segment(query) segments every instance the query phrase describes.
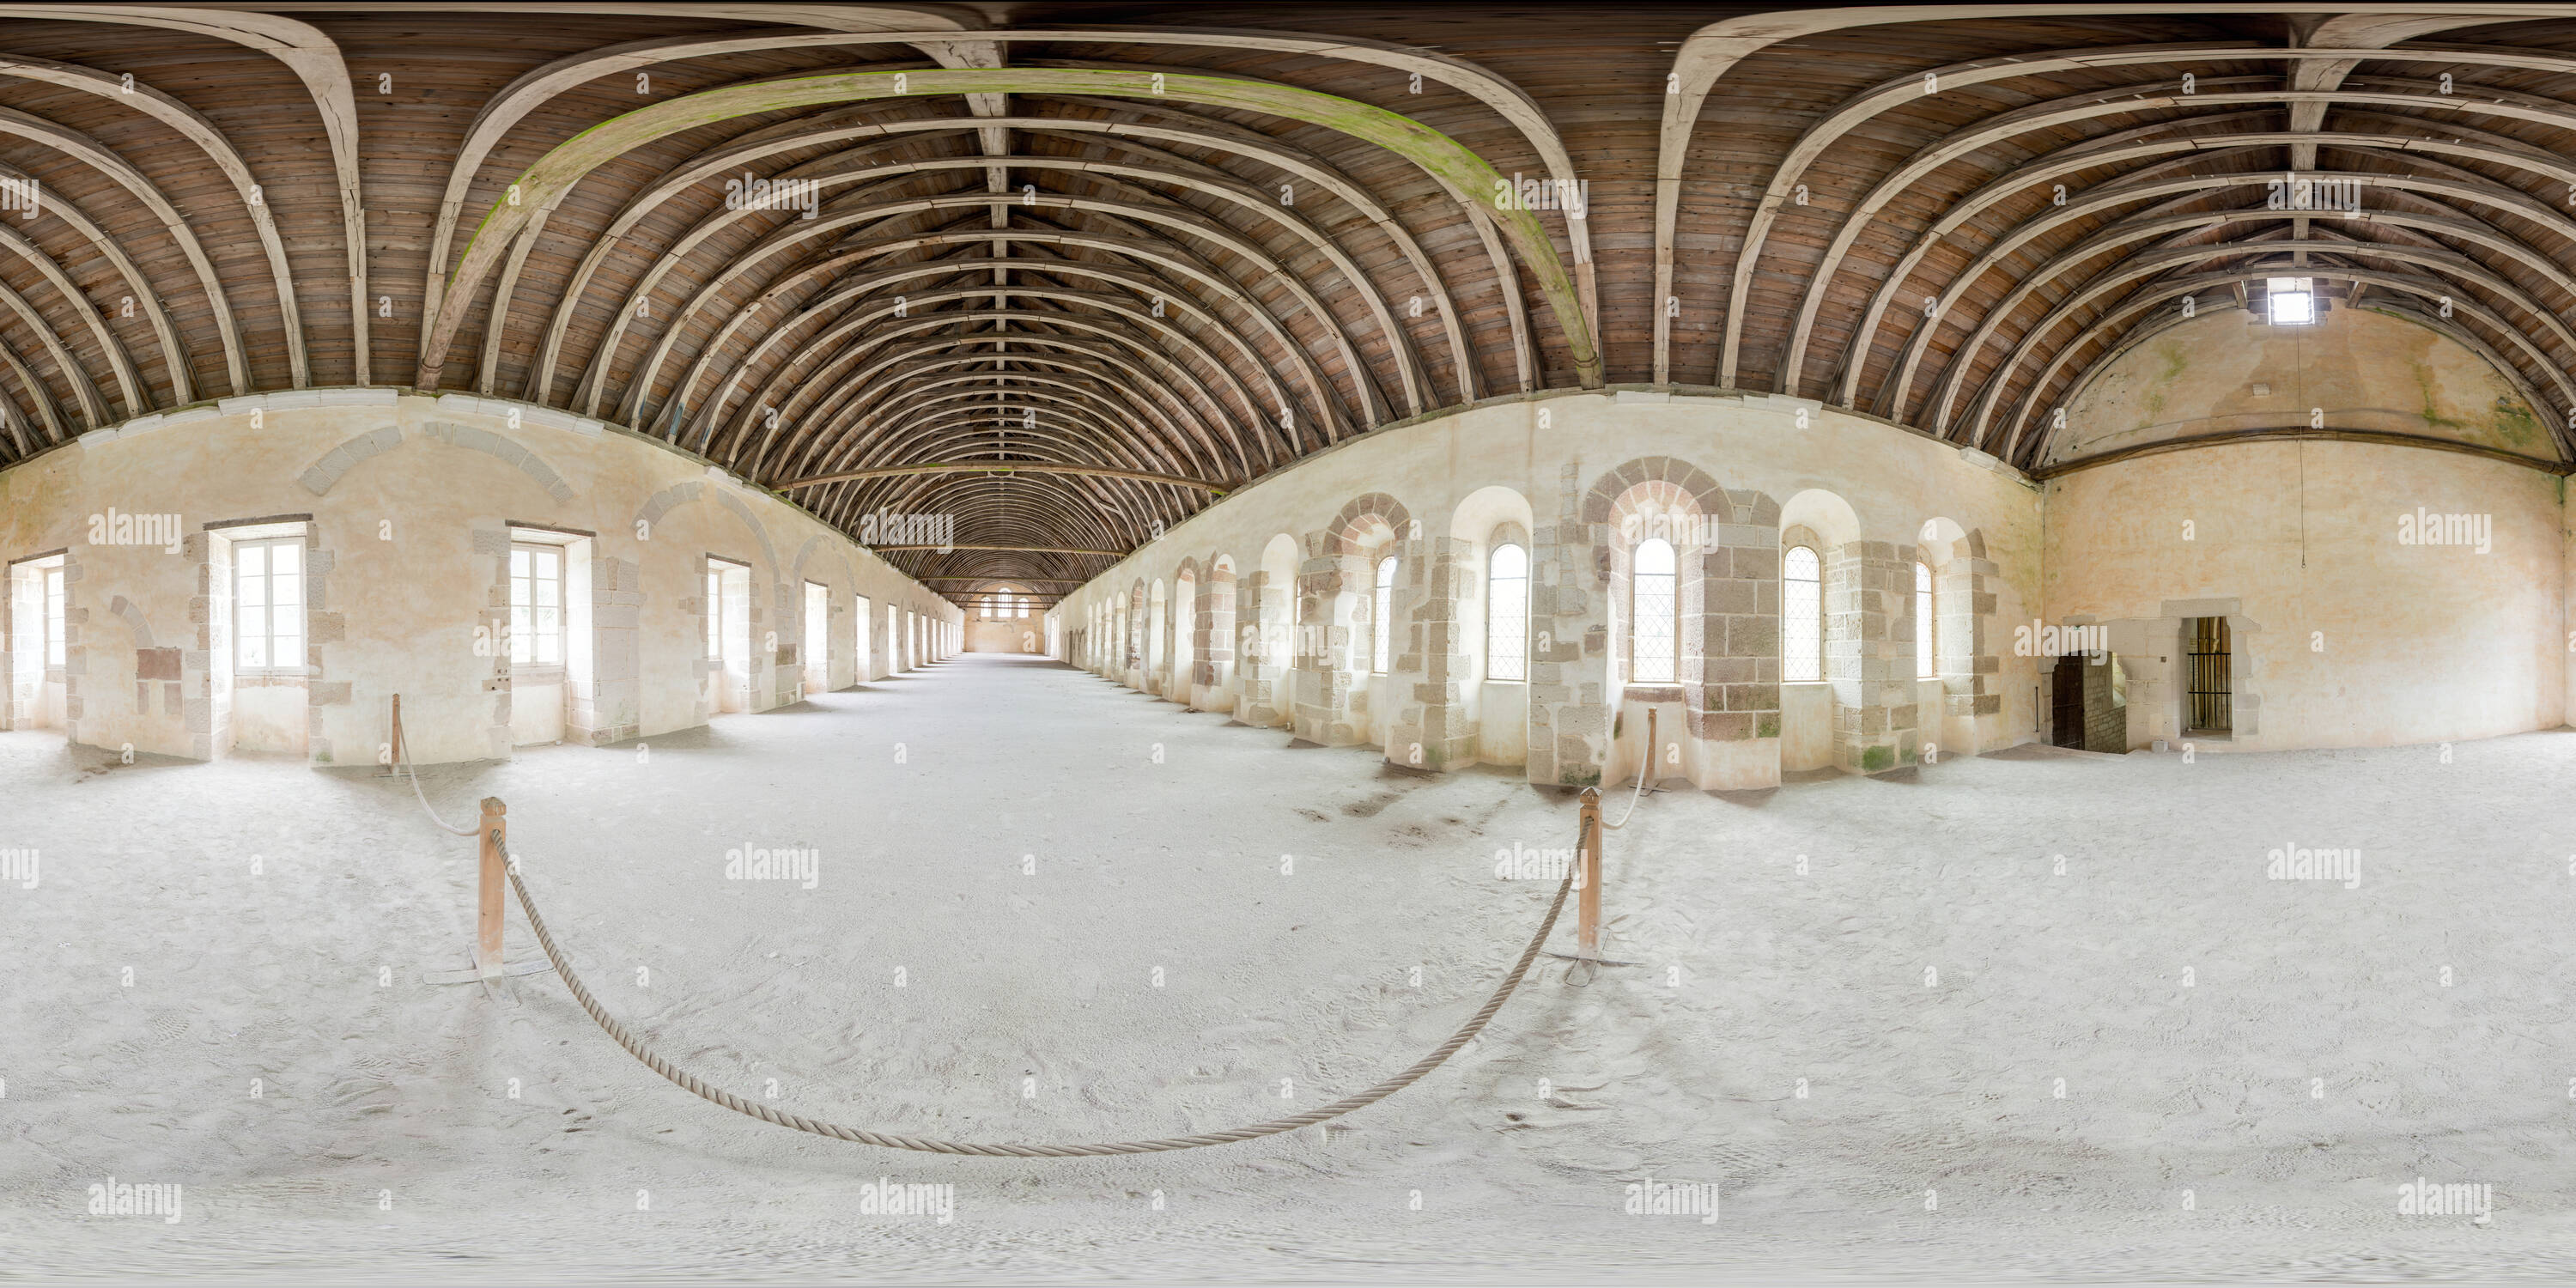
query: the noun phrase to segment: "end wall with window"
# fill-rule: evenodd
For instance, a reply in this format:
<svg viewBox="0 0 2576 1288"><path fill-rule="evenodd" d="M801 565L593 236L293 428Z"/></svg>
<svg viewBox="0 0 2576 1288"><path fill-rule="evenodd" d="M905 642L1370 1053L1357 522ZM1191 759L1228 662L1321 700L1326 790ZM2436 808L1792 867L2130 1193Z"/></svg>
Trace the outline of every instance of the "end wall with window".
<svg viewBox="0 0 2576 1288"><path fill-rule="evenodd" d="M2233 725L2228 738L2196 740L2203 750L2384 746L2482 737L2555 727L2568 722L2568 543L2557 476L2463 453L2364 443L2282 442L2206 447L2128 460L2050 481L2045 624L2101 626L2127 672L2128 746L2182 742L2190 685L2184 633L2192 617L2227 618ZM2419 516L2463 516L2464 544L2411 542L2399 523Z"/></svg>

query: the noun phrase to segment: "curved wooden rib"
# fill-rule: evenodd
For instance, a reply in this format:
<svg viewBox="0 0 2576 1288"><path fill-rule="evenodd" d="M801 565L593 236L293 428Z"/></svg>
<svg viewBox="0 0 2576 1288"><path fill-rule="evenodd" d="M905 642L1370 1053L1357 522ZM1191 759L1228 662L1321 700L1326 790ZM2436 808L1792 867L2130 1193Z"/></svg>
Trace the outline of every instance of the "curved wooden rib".
<svg viewBox="0 0 2576 1288"><path fill-rule="evenodd" d="M1301 89L1203 75L1007 69L852 73L804 77L688 95L614 118L553 149L514 184L520 204L497 201L466 247L431 325L417 384L435 389L447 346L463 323L465 300L506 254L507 245L539 210L557 205L581 178L614 156L690 127L746 114L924 93L1086 93L1136 97L1168 96L1187 101L1283 116L1343 131L1385 147L1417 165L1463 205L1476 206L1479 193L1492 194L1503 181L1482 158L1438 132L1383 109ZM1495 223L1538 279L1569 345L1580 382L1598 388L1603 365L1568 274L1534 215L1518 208L1489 212L1478 212Z"/></svg>

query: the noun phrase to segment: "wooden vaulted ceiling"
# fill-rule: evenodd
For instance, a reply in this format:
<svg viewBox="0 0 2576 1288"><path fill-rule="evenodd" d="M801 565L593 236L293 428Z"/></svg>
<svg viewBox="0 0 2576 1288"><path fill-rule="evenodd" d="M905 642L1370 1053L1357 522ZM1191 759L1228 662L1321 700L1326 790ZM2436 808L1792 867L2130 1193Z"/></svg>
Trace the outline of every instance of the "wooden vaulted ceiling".
<svg viewBox="0 0 2576 1288"><path fill-rule="evenodd" d="M131 416L240 392L361 383L486 392L599 416L690 449L858 534L869 513L953 514L957 549L888 552L943 589L1071 585L1244 481L1370 429L1445 408L1542 389L1649 383L1789 393L1880 417L2032 467L2049 457L2053 413L2097 366L2182 313L2241 307L2245 282L2278 273L2317 277L2346 304L2404 313L2484 354L2553 429L2543 464L2568 459L2576 380L2576 5L2028 4L1717 10L1707 6L454 3L0 7L0 181L36 180L39 212L0 212L0 466ZM2279 210L2268 199L2284 171L2356 181L2362 213ZM1581 180L1581 211L1497 208L1496 180ZM812 180L815 210L729 208L729 180Z"/></svg>

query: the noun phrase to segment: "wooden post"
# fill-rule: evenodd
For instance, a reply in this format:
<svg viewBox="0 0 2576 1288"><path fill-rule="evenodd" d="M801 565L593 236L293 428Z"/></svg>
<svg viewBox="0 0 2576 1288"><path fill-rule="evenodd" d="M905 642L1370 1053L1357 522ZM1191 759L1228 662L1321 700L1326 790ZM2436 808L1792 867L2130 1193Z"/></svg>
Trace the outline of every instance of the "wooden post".
<svg viewBox="0 0 2576 1288"><path fill-rule="evenodd" d="M486 797L481 803L479 906L475 966L485 980L496 980L503 975L503 945L505 864L507 860L505 803L497 797Z"/></svg>
<svg viewBox="0 0 2576 1288"><path fill-rule="evenodd" d="M1581 794L1578 852L1579 869L1576 878L1579 894L1579 954L1582 960L1597 962L1600 919L1600 860L1603 836L1601 821L1601 797L1598 788L1585 788Z"/></svg>
<svg viewBox="0 0 2576 1288"><path fill-rule="evenodd" d="M391 727L388 745L388 762L377 777L399 777L401 773L400 767L403 760L403 742L401 712L401 696L395 693L391 700Z"/></svg>

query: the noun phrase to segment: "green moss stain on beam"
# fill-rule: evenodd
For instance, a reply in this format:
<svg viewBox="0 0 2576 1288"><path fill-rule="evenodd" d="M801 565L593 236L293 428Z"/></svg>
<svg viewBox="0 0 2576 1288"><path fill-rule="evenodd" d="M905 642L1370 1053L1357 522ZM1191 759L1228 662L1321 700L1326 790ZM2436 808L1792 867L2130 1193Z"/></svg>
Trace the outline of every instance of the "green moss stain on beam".
<svg viewBox="0 0 2576 1288"><path fill-rule="evenodd" d="M1571 277L1535 213L1494 200L1508 184L1488 162L1458 141L1401 114L1340 97L1298 88L1203 75L1069 69L942 69L807 76L703 91L643 108L598 124L554 148L513 182L478 225L449 281L422 364L418 387L434 390L446 353L471 308L474 291L533 217L559 203L584 176L618 156L679 132L748 115L875 99L970 94L1081 94L1165 99L1265 113L1334 129L1393 151L1424 169L1466 204L1481 204L1533 273L1568 343L1581 385L1597 388L1603 381L1603 360L1582 312Z"/></svg>

